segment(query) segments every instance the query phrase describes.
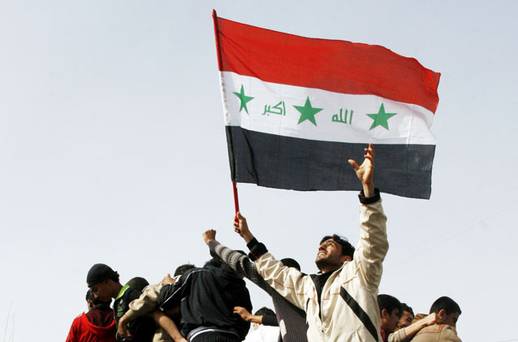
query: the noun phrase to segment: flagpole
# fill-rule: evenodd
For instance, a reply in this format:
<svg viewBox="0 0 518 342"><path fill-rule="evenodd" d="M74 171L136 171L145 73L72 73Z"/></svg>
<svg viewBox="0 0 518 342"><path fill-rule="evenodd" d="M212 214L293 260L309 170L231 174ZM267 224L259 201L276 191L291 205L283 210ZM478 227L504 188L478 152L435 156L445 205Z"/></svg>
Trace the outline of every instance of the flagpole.
<svg viewBox="0 0 518 342"><path fill-rule="evenodd" d="M239 210L239 200L238 193L237 184L234 180L232 183L233 190L234 202L235 212L237 217L237 213L241 210Z"/></svg>
<svg viewBox="0 0 518 342"><path fill-rule="evenodd" d="M215 37L217 53L218 61L218 67L221 73L222 69L222 59L219 40L218 20L217 13L215 9L213 9L212 14L214 26ZM237 214L239 211L239 201L237 185L236 181L233 179L232 181L232 186L234 202L234 205L236 217L235 219L237 220ZM231 154L229 155L231 167L231 171L232 179L235 174L235 166L233 163L233 159ZM230 133L228 137L229 138L230 152L232 151L232 137Z"/></svg>

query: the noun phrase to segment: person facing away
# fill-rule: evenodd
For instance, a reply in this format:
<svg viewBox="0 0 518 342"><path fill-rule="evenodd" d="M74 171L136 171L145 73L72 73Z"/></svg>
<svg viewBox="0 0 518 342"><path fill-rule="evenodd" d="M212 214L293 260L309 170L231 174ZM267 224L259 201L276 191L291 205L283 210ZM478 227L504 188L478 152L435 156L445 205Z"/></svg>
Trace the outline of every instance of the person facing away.
<svg viewBox="0 0 518 342"><path fill-rule="evenodd" d="M256 240L250 231L245 218L239 212L233 228L242 236L250 250L250 255L255 261L258 272L268 284L289 301L306 312L308 327L307 333L308 341L338 341L342 342L353 341L381 341L379 329L380 323L377 300L378 288L382 274L382 263L388 250L388 244L386 232L386 217L383 212L379 191L374 188L374 148L370 145L365 149L364 160L360 166L354 159L348 161L354 170L362 188L360 195L360 240L356 249L345 239L336 234L326 236L320 241L315 261L320 273L312 275L306 275L292 268L286 267L269 253L264 245Z"/></svg>
<svg viewBox="0 0 518 342"><path fill-rule="evenodd" d="M456 323L461 313L462 313L459 305L452 299L446 296L442 296L433 303L430 309L430 314L435 314L436 319L435 323L425 328L421 329L411 341L414 342L460 342L461 340L458 336L456 330Z"/></svg>
<svg viewBox="0 0 518 342"><path fill-rule="evenodd" d="M214 257L201 268L195 268L183 276L173 285L166 285L161 290L159 300L160 309L165 312L176 306L180 305L181 321L180 328L181 334L191 342L233 342L242 341L248 332L251 323L242 320L239 316L233 313L234 307L239 306L251 311L252 307L249 293L242 278L218 258Z"/></svg>
<svg viewBox="0 0 518 342"><path fill-rule="evenodd" d="M258 273L254 262L245 254L240 251L233 250L223 245L216 240L216 231L212 229L208 229L203 234L203 240L209 247L211 254L217 256L237 273L247 278L270 295L275 309L275 312L279 327L279 337L278 341L287 342L307 342L307 338L306 334L307 328L305 312L295 306L279 294L269 285L265 281ZM284 266L292 267L300 271L300 266L296 260L289 258L285 258L281 260Z"/></svg>
<svg viewBox="0 0 518 342"><path fill-rule="evenodd" d="M95 298L104 301L110 301L114 299L113 307L116 327L120 319L129 308L129 304L140 296L143 288L149 284L144 278L138 277L133 278L123 286L120 282L119 278L119 274L110 267L104 264L94 264L90 269L87 275L87 283ZM127 327L128 336L117 336L117 340L145 342L152 340L156 326L153 318L143 316L129 323Z"/></svg>
<svg viewBox="0 0 518 342"><path fill-rule="evenodd" d="M113 311L110 307L110 302L104 302L94 299L90 290L88 290L86 294L86 298L88 309L87 313L83 313L74 319L66 339L66 342L115 342L115 325Z"/></svg>

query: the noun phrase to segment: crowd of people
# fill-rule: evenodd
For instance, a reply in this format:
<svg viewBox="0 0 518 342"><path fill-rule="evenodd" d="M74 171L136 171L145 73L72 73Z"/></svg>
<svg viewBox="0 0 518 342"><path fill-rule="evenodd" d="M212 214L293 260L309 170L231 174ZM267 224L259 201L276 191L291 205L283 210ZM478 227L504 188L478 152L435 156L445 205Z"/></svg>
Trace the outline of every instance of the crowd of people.
<svg viewBox="0 0 518 342"><path fill-rule="evenodd" d="M370 144L365 150L364 161L360 164L353 160L348 161L362 186L360 194L360 240L355 248L346 238L336 234L324 236L319 243L315 262L318 269L316 274L301 273L299 264L292 258L277 260L252 233L244 216L240 213L235 214L234 229L244 239L250 253L228 248L216 240L216 231L211 229L204 232L203 237L212 258L202 267L186 264L177 267L173 277L166 275L159 284L150 284L141 277L134 277L123 285L117 272L106 264L94 264L87 273L88 290L86 296L88 311L74 319L66 342L121 341L229 342L244 341L311 341L358 341L397 342L460 341L456 331L456 322L461 312L459 305L451 298L443 296L433 302L428 314L415 314L410 306L387 294L377 294L382 275L382 263L388 251L386 221L379 190L374 187L374 149ZM271 297L274 310L262 308L253 313L251 299L243 278L247 278Z"/></svg>

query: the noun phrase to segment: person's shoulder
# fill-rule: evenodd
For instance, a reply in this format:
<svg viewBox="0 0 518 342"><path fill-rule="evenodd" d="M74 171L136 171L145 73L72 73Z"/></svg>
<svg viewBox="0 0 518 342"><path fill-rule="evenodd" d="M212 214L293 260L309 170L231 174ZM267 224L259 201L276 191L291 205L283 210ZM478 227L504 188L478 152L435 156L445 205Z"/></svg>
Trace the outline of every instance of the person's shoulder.
<svg viewBox="0 0 518 342"><path fill-rule="evenodd" d="M429 339L436 336L438 340L442 340L443 337L453 336L457 336L455 328L451 327L450 325L444 324L435 324L425 327L418 332L412 341L429 341Z"/></svg>

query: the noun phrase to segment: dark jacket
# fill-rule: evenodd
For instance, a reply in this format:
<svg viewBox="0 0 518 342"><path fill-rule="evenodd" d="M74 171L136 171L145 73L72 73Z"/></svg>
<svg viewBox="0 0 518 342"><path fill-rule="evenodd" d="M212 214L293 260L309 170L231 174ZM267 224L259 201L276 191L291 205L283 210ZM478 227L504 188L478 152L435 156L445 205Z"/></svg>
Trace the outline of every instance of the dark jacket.
<svg viewBox="0 0 518 342"><path fill-rule="evenodd" d="M307 329L306 320L306 315L304 311L296 307L279 294L269 285L268 285L258 273L255 264L248 256L224 246L214 239L209 244L210 251L219 257L235 271L247 278L268 293L272 298L280 328L280 341L287 342L307 342L307 338L306 333ZM263 316L263 325L267 325L265 322Z"/></svg>
<svg viewBox="0 0 518 342"><path fill-rule="evenodd" d="M240 305L251 312L252 308L249 293L242 278L225 265L207 265L202 268L196 268L187 274L183 275L175 285L167 285L162 288L159 299L159 303L161 311L167 311L179 304L181 309L181 333L186 337L191 330L201 327L217 328L231 332L244 339L248 332L250 323L241 319L237 314L233 314L233 308Z"/></svg>

